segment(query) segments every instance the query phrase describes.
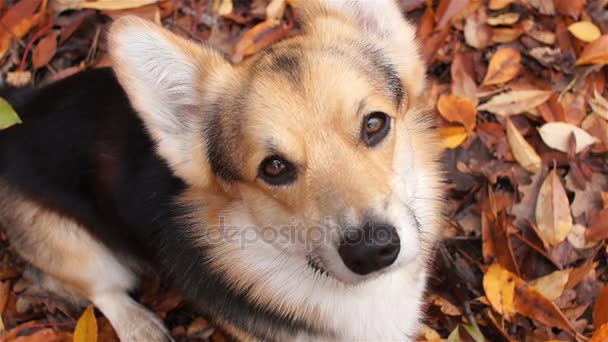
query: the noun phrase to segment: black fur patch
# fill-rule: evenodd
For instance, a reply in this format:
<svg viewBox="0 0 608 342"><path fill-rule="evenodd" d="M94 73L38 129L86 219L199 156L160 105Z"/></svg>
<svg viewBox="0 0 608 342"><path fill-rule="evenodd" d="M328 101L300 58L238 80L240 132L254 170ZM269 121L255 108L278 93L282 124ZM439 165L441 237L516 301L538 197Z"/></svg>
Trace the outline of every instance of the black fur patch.
<svg viewBox="0 0 608 342"><path fill-rule="evenodd" d="M173 204L187 186L172 174L166 163L155 153L152 141L146 134L141 121L131 107L124 92L110 69L97 69L78 74L23 97L16 92L6 95L25 123L0 131L0 178L39 205L76 220L114 251L127 252L149 262L177 286L198 311L210 318L228 322L262 340L274 340L280 334L293 334L306 332L314 335L317 331L303 322L250 302L246 292L234 290L225 275L211 268L206 262L209 258L208 251L191 240L191 228L182 217L191 209ZM217 137L214 155L226 157ZM229 169L221 171L225 177L236 177ZM210 131L219 137L223 132ZM219 171L225 165L215 165Z"/></svg>
<svg viewBox="0 0 608 342"><path fill-rule="evenodd" d="M206 149L209 162L213 173L222 179L229 182L238 181L242 179L234 162L234 156L232 152L232 147L228 145L235 139L231 139L231 135L236 134L240 131L238 128L234 132L234 124L231 125L232 131L228 129L228 125L223 122L222 118L226 113L226 107L218 101L207 107L206 119L203 132L206 142Z"/></svg>
<svg viewBox="0 0 608 342"><path fill-rule="evenodd" d="M270 66L271 70L278 73L286 76L293 86L297 86L301 85L302 69L301 63L302 63L301 59L295 52L291 51L273 56Z"/></svg>
<svg viewBox="0 0 608 342"><path fill-rule="evenodd" d="M371 61L372 67L376 74L380 75L385 82L386 87L390 94L392 95L394 103L398 106L402 103L404 96L404 91L403 86L394 66L388 59L383 51L374 47L367 45L365 45L361 50L364 56Z"/></svg>

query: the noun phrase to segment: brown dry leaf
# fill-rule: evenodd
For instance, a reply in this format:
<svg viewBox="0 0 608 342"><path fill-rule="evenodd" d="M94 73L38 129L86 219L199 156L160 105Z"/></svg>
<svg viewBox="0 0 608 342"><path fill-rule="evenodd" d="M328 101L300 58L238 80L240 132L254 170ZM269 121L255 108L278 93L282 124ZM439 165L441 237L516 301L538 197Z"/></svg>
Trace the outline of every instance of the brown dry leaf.
<svg viewBox="0 0 608 342"><path fill-rule="evenodd" d="M494 310L508 319L512 318L517 312L514 307L515 283L516 276L498 264L493 264L486 272L483 278L483 287L489 302Z"/></svg>
<svg viewBox="0 0 608 342"><path fill-rule="evenodd" d="M534 39L544 44L548 45L552 45L554 44L556 40L556 36L554 32L543 30L534 30L527 32L527 34Z"/></svg>
<svg viewBox="0 0 608 342"><path fill-rule="evenodd" d="M608 286L603 286L600 290L594 306L593 315L593 322L594 326L598 327L603 325L608 324Z"/></svg>
<svg viewBox="0 0 608 342"><path fill-rule="evenodd" d="M246 32L239 40L235 47L235 51L232 57L233 62L239 62L245 57L252 55L256 53L265 47L285 37L289 31L287 27L282 24L280 20L274 19L269 19L258 24Z"/></svg>
<svg viewBox="0 0 608 342"><path fill-rule="evenodd" d="M8 72L6 75L6 83L11 86L14 87L23 87L31 83L32 77L32 75L30 71L15 71L13 72Z"/></svg>
<svg viewBox="0 0 608 342"><path fill-rule="evenodd" d="M603 96L594 89L594 97L589 99L588 103L594 112L596 114L603 118L603 119L608 120L608 100Z"/></svg>
<svg viewBox="0 0 608 342"><path fill-rule="evenodd" d="M72 342L72 337L71 333L58 331L51 328L47 328L45 329L39 330L30 335L17 337L11 341L13 342Z"/></svg>
<svg viewBox="0 0 608 342"><path fill-rule="evenodd" d="M578 153L597 142L598 140L582 129L574 125L563 122L552 122L542 125L538 130L542 139L546 145L552 148L565 153L569 152L569 140L572 134L574 135L576 142L576 153Z"/></svg>
<svg viewBox="0 0 608 342"><path fill-rule="evenodd" d="M533 222L537 199L540 188L544 179L544 172L540 172L532 175L532 182L527 185L519 185L518 190L523 198L520 202L512 206L511 214L516 217L513 223L517 227L521 228L527 225L527 222Z"/></svg>
<svg viewBox="0 0 608 342"><path fill-rule="evenodd" d="M436 12L436 16L437 28L441 29L450 23L451 19L457 14L463 10L468 5L470 0L445 0L440 2Z"/></svg>
<svg viewBox="0 0 608 342"><path fill-rule="evenodd" d="M608 152L608 122L599 116L598 114L593 113L587 116L583 122L581 126L586 131L597 139L598 139L599 143L596 143L592 149L593 152L599 153Z"/></svg>
<svg viewBox="0 0 608 342"><path fill-rule="evenodd" d="M488 70L484 79L483 85L495 85L509 82L511 80L518 74L521 66L521 55L518 50L511 48L502 48L495 53L492 57L489 64Z"/></svg>
<svg viewBox="0 0 608 342"><path fill-rule="evenodd" d="M570 270L564 270L560 271L556 271L545 276L534 280L528 284L548 299L554 301L559 297L560 297L565 289L569 279Z"/></svg>
<svg viewBox="0 0 608 342"><path fill-rule="evenodd" d="M437 104L437 108L440 114L448 121L463 124L467 131L471 132L474 130L476 123L476 113L475 105L467 98L455 95L441 95Z"/></svg>
<svg viewBox="0 0 608 342"><path fill-rule="evenodd" d="M586 46L576 62L576 65L593 64L608 64L608 34L603 35Z"/></svg>
<svg viewBox="0 0 608 342"><path fill-rule="evenodd" d="M45 10L46 1L38 0L23 0L10 7L0 19L1 24L0 28L0 59L4 56L8 50L13 39L20 39L26 35L30 30L33 27L39 23ZM35 11L39 8L41 9L37 12Z"/></svg>
<svg viewBox="0 0 608 342"><path fill-rule="evenodd" d="M489 25L493 26L510 25L515 24L518 20L519 22L520 14L515 12L510 12L508 13L500 14L500 15L493 17L488 17L487 22Z"/></svg>
<svg viewBox="0 0 608 342"><path fill-rule="evenodd" d="M599 328L597 328L589 342L603 342L608 341L608 324L604 324Z"/></svg>
<svg viewBox="0 0 608 342"><path fill-rule="evenodd" d="M576 18L578 18L582 11L584 7L587 0L553 0L555 6L557 10L560 14L570 16Z"/></svg>
<svg viewBox="0 0 608 342"><path fill-rule="evenodd" d="M567 237L567 241L574 247L578 249L586 249L595 247L599 243L592 241L587 241L586 237L586 233L587 229L582 225L578 224L574 224L572 229L570 233L569 233Z"/></svg>
<svg viewBox="0 0 608 342"><path fill-rule="evenodd" d="M555 169L548 174L540 189L537 201L535 214L537 226L545 241L551 246L555 246L564 241L572 229L573 224L568 197Z"/></svg>
<svg viewBox="0 0 608 342"><path fill-rule="evenodd" d="M589 225L585 233L585 239L588 241L599 241L608 239L608 208L605 208L596 215L590 219Z"/></svg>
<svg viewBox="0 0 608 342"><path fill-rule="evenodd" d="M508 270L516 274L519 274L519 270L514 256L510 238L507 231L507 227L502 224L496 224L487 213L482 212L482 220L481 224L482 238L482 251L485 263L492 263L496 262L504 266Z"/></svg>
<svg viewBox="0 0 608 342"><path fill-rule="evenodd" d="M76 325L74 332L74 342L96 342L98 337L98 327L96 318L94 312L93 306L89 305L83 313L79 319Z"/></svg>
<svg viewBox="0 0 608 342"><path fill-rule="evenodd" d="M442 297L436 294L431 294L430 299L429 297L429 302L436 306L440 308L441 312L447 315L452 316L461 316L462 314L462 310Z"/></svg>
<svg viewBox="0 0 608 342"><path fill-rule="evenodd" d="M532 173L537 173L540 171L542 164L542 160L535 150L526 140L523 136L508 118L507 123L507 138L516 161L524 168Z"/></svg>
<svg viewBox="0 0 608 342"><path fill-rule="evenodd" d="M513 28L491 28L491 41L494 43L508 43L513 42L519 38L524 32L522 28L518 27Z"/></svg>
<svg viewBox="0 0 608 342"><path fill-rule="evenodd" d="M32 63L35 69L41 68L50 62L55 54L57 47L57 40L58 34L56 31L52 31L47 36L40 40L38 44L34 50L32 56Z"/></svg>
<svg viewBox="0 0 608 342"><path fill-rule="evenodd" d="M452 79L451 88L452 94L468 98L473 103L475 107L478 105L478 99L476 95L477 89L477 85L469 73L465 65L465 55L461 53L457 53L454 57L451 67L451 75Z"/></svg>
<svg viewBox="0 0 608 342"><path fill-rule="evenodd" d="M485 14L480 12L479 11L476 15L472 15L466 18L464 29L464 33L465 41L470 46L480 50L484 49L491 44L492 36L492 31L490 27L486 24L485 19Z"/></svg>
<svg viewBox="0 0 608 342"><path fill-rule="evenodd" d="M601 192L608 190L608 177L602 173L596 172L592 173L582 190L577 184L573 172L569 172L569 174L565 177L566 181L566 188L570 191L574 193L574 199L571 206L573 216L578 218L584 214L595 213L602 209L602 203Z"/></svg>
<svg viewBox="0 0 608 342"><path fill-rule="evenodd" d="M491 112L495 114L504 116L520 114L532 110L548 100L553 93L552 91L536 90L515 90L500 94L495 96L487 102L479 106L477 110L482 110Z"/></svg>
<svg viewBox="0 0 608 342"><path fill-rule="evenodd" d="M467 130L461 126L455 126L451 127L439 128L439 134L441 139L442 145L446 148L452 149L457 147L461 145L465 141L468 136Z"/></svg>
<svg viewBox="0 0 608 342"><path fill-rule="evenodd" d="M61 12L67 10L89 9L104 10L116 10L137 8L159 2L159 0L52 0L52 6L57 12Z"/></svg>
<svg viewBox="0 0 608 342"><path fill-rule="evenodd" d="M575 37L582 41L587 42L591 42L597 39L602 35L599 29L596 25L589 21L581 21L572 24L568 26L568 31Z"/></svg>

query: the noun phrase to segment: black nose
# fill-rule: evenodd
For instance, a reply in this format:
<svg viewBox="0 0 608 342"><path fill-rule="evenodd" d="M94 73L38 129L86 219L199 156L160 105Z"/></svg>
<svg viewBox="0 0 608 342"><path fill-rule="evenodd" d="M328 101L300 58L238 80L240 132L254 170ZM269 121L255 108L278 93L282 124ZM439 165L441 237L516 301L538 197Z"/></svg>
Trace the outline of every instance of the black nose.
<svg viewBox="0 0 608 342"><path fill-rule="evenodd" d="M364 275L380 270L391 265L396 259L400 250L400 240L395 227L391 225L368 222L362 227L347 232L339 247L338 252L346 266L352 271L357 274Z"/></svg>

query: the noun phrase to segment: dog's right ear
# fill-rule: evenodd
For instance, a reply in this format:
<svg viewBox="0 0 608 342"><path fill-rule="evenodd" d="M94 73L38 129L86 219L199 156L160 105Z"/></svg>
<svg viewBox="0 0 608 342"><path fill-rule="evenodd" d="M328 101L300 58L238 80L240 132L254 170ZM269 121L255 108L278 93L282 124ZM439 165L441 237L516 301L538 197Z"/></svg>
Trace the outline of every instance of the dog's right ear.
<svg viewBox="0 0 608 342"><path fill-rule="evenodd" d="M222 85L222 80L228 78L232 72L232 66L221 56L210 48L182 38L149 21L129 16L118 19L112 25L109 32L109 52L118 80L125 90L134 108L144 122L145 127L156 144L158 154L166 161L175 175L192 185L207 186L212 179L204 145L203 128L205 117L204 106Z"/></svg>

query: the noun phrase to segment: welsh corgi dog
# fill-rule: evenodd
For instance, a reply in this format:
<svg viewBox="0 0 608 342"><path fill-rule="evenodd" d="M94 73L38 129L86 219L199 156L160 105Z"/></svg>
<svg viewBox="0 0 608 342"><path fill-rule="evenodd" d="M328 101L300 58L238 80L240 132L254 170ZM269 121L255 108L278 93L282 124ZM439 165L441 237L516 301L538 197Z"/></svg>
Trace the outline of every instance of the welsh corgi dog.
<svg viewBox="0 0 608 342"><path fill-rule="evenodd" d="M24 123L0 132L0 221L16 251L44 275L44 284L93 303L110 321L122 341L163 341L172 339L161 320L131 297L144 268L151 266L181 291L187 302L239 340L297 341L410 340L417 335L430 256L436 243L442 215L442 181L438 158L441 150L424 104L425 71L412 25L405 21L394 0L301 0L298 10L302 33L274 45L235 66L212 49L177 36L150 22L130 16L117 19L107 33L113 69L88 70L39 89L4 90L0 95L11 103Z"/></svg>

